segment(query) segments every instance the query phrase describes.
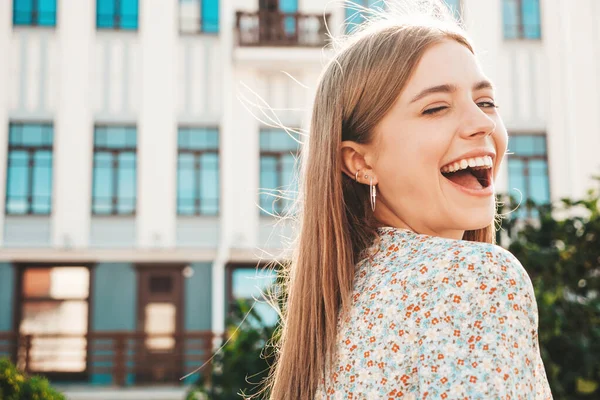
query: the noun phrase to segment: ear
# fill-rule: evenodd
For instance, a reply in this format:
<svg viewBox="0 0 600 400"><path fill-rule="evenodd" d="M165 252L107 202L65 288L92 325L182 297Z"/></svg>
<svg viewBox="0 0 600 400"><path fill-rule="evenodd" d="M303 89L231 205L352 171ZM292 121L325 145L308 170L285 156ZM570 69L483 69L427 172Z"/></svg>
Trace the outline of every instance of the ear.
<svg viewBox="0 0 600 400"><path fill-rule="evenodd" d="M343 172L353 180L355 180L357 171L360 171L358 178L359 182L365 183L364 175L368 175L373 177L373 183L377 185L377 179L374 175L372 169L366 160L367 149L364 145L351 141L343 141L341 144L341 148L342 168Z"/></svg>

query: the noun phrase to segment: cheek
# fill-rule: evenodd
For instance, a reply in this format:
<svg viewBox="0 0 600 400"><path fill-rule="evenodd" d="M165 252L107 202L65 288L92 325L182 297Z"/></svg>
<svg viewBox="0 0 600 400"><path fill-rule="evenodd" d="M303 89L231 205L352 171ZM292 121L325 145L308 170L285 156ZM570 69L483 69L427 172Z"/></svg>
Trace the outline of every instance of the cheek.
<svg viewBox="0 0 600 400"><path fill-rule="evenodd" d="M406 134L389 137L381 143L380 158L380 162L381 173L393 178L397 182L401 180L407 184L412 183L411 187L417 187L424 189L429 186L422 184L438 178L440 164L444 157L449 147L449 141L433 134L421 130L416 134Z"/></svg>

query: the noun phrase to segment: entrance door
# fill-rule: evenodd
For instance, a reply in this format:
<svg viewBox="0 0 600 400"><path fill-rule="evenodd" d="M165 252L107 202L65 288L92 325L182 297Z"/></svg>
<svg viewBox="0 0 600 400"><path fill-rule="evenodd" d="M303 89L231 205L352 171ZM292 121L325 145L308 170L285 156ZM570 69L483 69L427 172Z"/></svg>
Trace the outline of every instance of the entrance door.
<svg viewBox="0 0 600 400"><path fill-rule="evenodd" d="M181 333L183 313L183 287L182 266L157 267L151 266L138 266L138 332L145 334L136 340L137 366L136 381L152 383L169 382L176 382L182 375L183 354L182 349L182 341L177 335Z"/></svg>

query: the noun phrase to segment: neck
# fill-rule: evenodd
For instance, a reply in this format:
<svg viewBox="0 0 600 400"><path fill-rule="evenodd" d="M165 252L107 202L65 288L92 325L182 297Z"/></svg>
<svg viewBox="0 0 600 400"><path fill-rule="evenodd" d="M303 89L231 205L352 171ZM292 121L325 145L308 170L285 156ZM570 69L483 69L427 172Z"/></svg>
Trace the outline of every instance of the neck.
<svg viewBox="0 0 600 400"><path fill-rule="evenodd" d="M376 208L375 215L376 220L379 221L379 226L388 226L401 229L407 229L417 233L432 236L458 240L463 238L465 231L463 230L451 230L449 229L445 230L433 229L427 226L416 223L409 223L405 220L393 212L382 203L380 207Z"/></svg>

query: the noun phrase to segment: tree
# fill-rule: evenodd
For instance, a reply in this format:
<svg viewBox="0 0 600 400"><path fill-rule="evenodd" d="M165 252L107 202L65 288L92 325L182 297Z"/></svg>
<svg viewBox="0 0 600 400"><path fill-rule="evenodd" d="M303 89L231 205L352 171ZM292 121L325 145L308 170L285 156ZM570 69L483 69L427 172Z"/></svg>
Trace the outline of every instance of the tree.
<svg viewBox="0 0 600 400"><path fill-rule="evenodd" d="M215 353L210 370L202 374L194 389L187 395L187 400L205 399L216 400L239 400L255 393L264 386L263 381L268 376L270 368L274 360L274 355L267 346L276 335L276 326L268 326L264 324L259 313L252 307L250 302L238 298L232 305L232 310L226 321L228 329L225 346Z"/></svg>
<svg viewBox="0 0 600 400"><path fill-rule="evenodd" d="M583 200L562 199L556 206L547 205L543 206L527 205L538 209L539 219L527 221L520 221L510 215L502 223L510 238L509 250L520 260L531 278L535 291L539 312L539 338L542 356L555 400L600 399L600 200L598 192L591 190ZM515 209L513 200L503 211Z"/></svg>
<svg viewBox="0 0 600 400"><path fill-rule="evenodd" d="M0 358L0 399L5 400L20 400L24 399L33 400L67 400L64 396L50 387L49 381L44 378L36 376L28 377L20 371L6 358Z"/></svg>

